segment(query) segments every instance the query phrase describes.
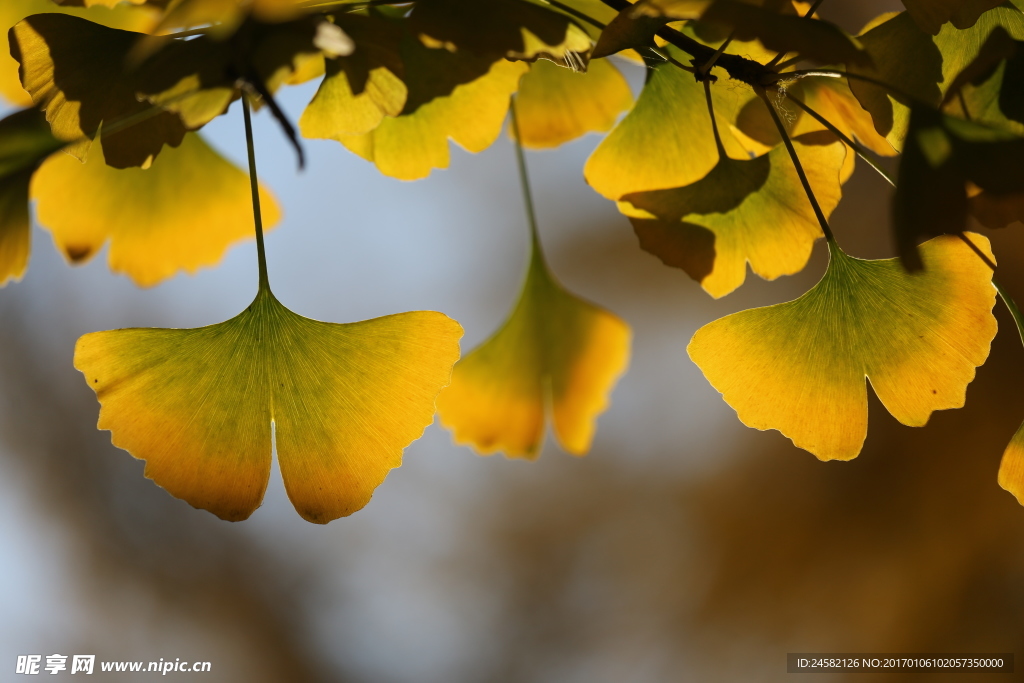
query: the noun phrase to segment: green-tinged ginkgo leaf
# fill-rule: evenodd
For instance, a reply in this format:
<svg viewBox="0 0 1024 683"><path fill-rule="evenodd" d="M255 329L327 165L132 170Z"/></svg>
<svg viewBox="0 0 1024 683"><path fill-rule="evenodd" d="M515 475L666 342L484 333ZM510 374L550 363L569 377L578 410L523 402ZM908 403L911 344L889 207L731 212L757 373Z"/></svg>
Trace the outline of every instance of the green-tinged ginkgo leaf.
<svg viewBox="0 0 1024 683"><path fill-rule="evenodd" d="M974 25L981 14L1003 3L1006 0L902 0L907 11L921 29L932 35L938 34L943 24L950 21L956 29L967 29Z"/></svg>
<svg viewBox="0 0 1024 683"><path fill-rule="evenodd" d="M741 40L758 40L766 47L772 50L792 52L802 58L823 63L870 63L870 59L858 42L835 25L815 18L794 15L792 4L787 2L778 7L761 6L738 0L713 0L699 15L700 21L728 27ZM669 18L691 19L697 7L690 3L656 3L647 10L656 9Z"/></svg>
<svg viewBox="0 0 1024 683"><path fill-rule="evenodd" d="M956 76L944 97L943 106L946 110L968 120L976 121L1024 135L1024 41L1014 41L1002 27L996 27L989 35L975 59Z"/></svg>
<svg viewBox="0 0 1024 683"><path fill-rule="evenodd" d="M34 14L59 12L87 18L91 21L114 28L143 32L151 30L155 23L155 15L150 8L141 8L130 5L122 5L113 9L106 9L102 6L94 9L84 9L73 7L58 8L51 0L3 0L0 4L0 32L5 35L11 27L26 17ZM15 106L26 107L32 104L32 97L23 89L18 73L18 64L10 55L8 49L3 49L0 53L0 96Z"/></svg>
<svg viewBox="0 0 1024 683"><path fill-rule="evenodd" d="M507 110L510 96L516 91L520 77L529 69L527 63L498 60L486 75L474 81L456 87L449 96L436 98L409 114L384 118L374 130L361 135L336 135L337 139L349 150L376 164L378 170L386 175L403 180L415 180L426 176L435 168L447 168L450 159L449 138L471 153L480 152L494 142L500 133Z"/></svg>
<svg viewBox="0 0 1024 683"><path fill-rule="evenodd" d="M436 395L449 381L452 366L459 356L460 325L442 314L428 311L404 313L351 324L332 324L311 320L289 311L264 287L246 311L225 322L197 329L126 329L92 333L78 339L74 361L101 403L98 428L112 431L112 443L147 462L145 474L171 494L226 520L244 520L261 504L275 449L288 495L299 514L310 522L325 523L362 508L391 469L401 464L402 450L432 422Z"/></svg>
<svg viewBox="0 0 1024 683"><path fill-rule="evenodd" d="M25 109L10 115L0 121L0 286L4 286L10 279L19 280L27 268L30 249L29 186L33 173L46 158L61 147L62 143L53 137L42 113L35 109Z"/></svg>
<svg viewBox="0 0 1024 683"><path fill-rule="evenodd" d="M80 159L85 159L93 138L105 121L108 126L139 116L151 109L151 104L139 101L131 79L125 76L125 57L141 34L104 27L81 18L57 14L38 14L19 22L11 31L11 52L19 63L22 83L36 105L44 109L54 136L72 144L66 150ZM111 133L102 137L103 152L108 164L121 168L147 165L165 145L178 146L187 131L179 117L171 112L161 112L137 122L128 129Z"/></svg>
<svg viewBox="0 0 1024 683"><path fill-rule="evenodd" d="M438 396L438 412L441 423L453 432L456 443L470 445L483 455L501 451L510 457L536 458L544 438L547 415L551 417L554 434L564 450L577 456L588 452L596 427L596 417L608 407L608 395L629 362L630 328L616 316L567 292L551 275L535 245L519 302L503 326L490 338L467 355L454 367L451 385Z"/></svg>
<svg viewBox="0 0 1024 683"><path fill-rule="evenodd" d="M718 154L702 84L697 82L692 75L669 63L654 69L631 111L605 138L587 161L584 170L585 178L595 191L609 199L617 200L627 193L685 186L702 179L718 163ZM728 131L727 122L735 119L735 112L751 91L747 85L731 82L728 87L714 88L716 114L728 155L737 158L746 156L746 151ZM669 49L677 58L682 54Z"/></svg>
<svg viewBox="0 0 1024 683"><path fill-rule="evenodd" d="M445 46L454 51L465 50L493 61L502 58L532 60L542 56L562 64L579 67L584 65L582 56L591 50L591 38L572 18L548 8L523 0L417 0L409 17L414 31L432 46Z"/></svg>
<svg viewBox="0 0 1024 683"><path fill-rule="evenodd" d="M115 169L105 164L101 149L94 150L84 164L66 154L55 155L45 162L32 179L31 194L37 201L37 219L52 232L56 245L72 263L84 262L110 240L109 261L112 271L128 274L139 286L152 286L182 270L189 272L217 263L231 243L252 236L250 185L248 175L211 149L198 134L188 134L179 148L166 149L149 169ZM265 188L260 193L267 227L278 222L281 210Z"/></svg>
<svg viewBox="0 0 1024 683"><path fill-rule="evenodd" d="M949 116L917 104L912 110L908 134L900 167L894 203L894 227L900 256L909 269L921 268L916 249L917 240L924 236L960 232L966 228L969 187L982 191L994 200L1005 198L1018 202L1024 199L1024 138L1005 131Z"/></svg>
<svg viewBox="0 0 1024 683"><path fill-rule="evenodd" d="M558 66L547 60L536 61L520 82L516 103L523 146L535 148L555 147L590 132L604 132L612 128L620 114L632 105L633 99L627 82L615 66L605 59L591 60L587 72L578 72Z"/></svg>
<svg viewBox="0 0 1024 683"><path fill-rule="evenodd" d="M775 429L822 460L848 460L860 453L867 429L866 377L885 408L904 425L923 426L933 411L963 406L967 386L986 357L997 326L992 312L996 291L991 282L992 271L956 236L939 236L921 246L925 267L923 273L907 273L897 259L859 260L830 245L830 264L820 283L793 302L743 311L712 322L696 332L688 347L689 355L745 425L762 430ZM973 234L968 237L992 258L987 239Z"/></svg>
<svg viewBox="0 0 1024 683"><path fill-rule="evenodd" d="M643 248L671 266L682 268L716 299L731 292L744 283L748 261L754 273L768 280L800 271L809 259L814 241L823 234L785 146L780 146L766 155L752 159L722 159L704 179L686 187L629 194L623 197L620 206L629 217ZM795 141L795 147L819 203L827 218L841 199L840 172L846 152L843 144L838 142L828 145L804 145Z"/></svg>
<svg viewBox="0 0 1024 683"><path fill-rule="evenodd" d="M945 23L937 35L931 36L917 25L906 11L874 26L859 37L873 60L874 67L850 65L849 71L867 76L894 87L895 92L855 78L850 79L851 89L873 118L876 129L897 149L901 151L909 120L909 98L937 107L958 74L976 58L987 37L995 27L1002 26L1013 39L1024 40L1024 0L1011 0L986 12L969 29L961 30Z"/></svg>

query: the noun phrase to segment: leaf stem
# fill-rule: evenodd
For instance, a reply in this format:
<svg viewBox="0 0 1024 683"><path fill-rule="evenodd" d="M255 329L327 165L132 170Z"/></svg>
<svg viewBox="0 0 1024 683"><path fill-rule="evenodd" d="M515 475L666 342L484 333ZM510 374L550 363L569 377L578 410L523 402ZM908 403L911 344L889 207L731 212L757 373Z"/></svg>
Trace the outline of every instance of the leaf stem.
<svg viewBox="0 0 1024 683"><path fill-rule="evenodd" d="M863 81L884 89L901 98L910 101L915 101L920 99L898 87L872 77L853 72L830 69L809 69L805 70L795 70L778 74L780 80L797 79L807 77L819 77L844 78Z"/></svg>
<svg viewBox="0 0 1024 683"><path fill-rule="evenodd" d="M242 100L247 148L249 170L255 226L259 273L259 291L268 293L270 290L265 251L263 225L260 205L259 190L254 145L254 137L252 128L250 106L248 96L243 94Z"/></svg>
<svg viewBox="0 0 1024 683"><path fill-rule="evenodd" d="M717 149L720 159L725 160L727 156L717 122L714 110L711 92L711 81L706 78L703 82L705 95L715 141Z"/></svg>
<svg viewBox="0 0 1024 683"><path fill-rule="evenodd" d="M707 75L734 39L737 31L733 30L702 67L698 71L699 75L703 77Z"/></svg>
<svg viewBox="0 0 1024 683"><path fill-rule="evenodd" d="M870 154L869 150L859 143L853 140L834 125L801 100L788 92L785 92L787 99L791 100L840 139L847 145L884 179L895 188L895 179L874 160Z"/></svg>
<svg viewBox="0 0 1024 683"><path fill-rule="evenodd" d="M606 24L595 19L578 10L556 0L546 0L547 3L563 12L589 24L601 30L608 28Z"/></svg>
<svg viewBox="0 0 1024 683"><path fill-rule="evenodd" d="M781 136L797 172L799 178L826 239L831 246L836 246L836 241L825 216L815 196L789 135L774 106L768 98L763 86L754 89L767 108Z"/></svg>
<svg viewBox="0 0 1024 683"><path fill-rule="evenodd" d="M515 150L523 200L531 237L531 245L535 256L539 256L541 251L534 204L530 187L528 173L515 104L515 95L510 100L510 110L511 122L515 140Z"/></svg>

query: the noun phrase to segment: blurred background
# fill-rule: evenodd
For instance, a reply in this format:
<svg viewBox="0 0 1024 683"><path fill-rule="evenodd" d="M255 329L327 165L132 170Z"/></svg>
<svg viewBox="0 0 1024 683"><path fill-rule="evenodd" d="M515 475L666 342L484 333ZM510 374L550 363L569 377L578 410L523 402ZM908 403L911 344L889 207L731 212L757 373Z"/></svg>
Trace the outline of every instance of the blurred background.
<svg viewBox="0 0 1024 683"><path fill-rule="evenodd" d="M861 456L849 463L821 463L777 433L747 430L689 360L684 348L696 328L731 311L793 299L814 284L825 268L823 244L804 273L770 283L755 278L726 299L714 301L686 276L640 250L627 220L583 183L581 168L598 139L591 136L553 152L528 154L543 240L556 275L572 290L622 316L634 328L633 356L587 458L570 458L549 441L537 463L477 456L435 425L412 446L364 511L321 528L295 515L276 472L262 507L246 522L231 525L173 498L142 476L143 464L111 445L109 433L94 429L99 405L71 363L74 341L84 332L128 326L192 327L222 321L244 308L256 291L255 245L250 241L232 248L221 265L144 291L106 269L104 252L82 267L66 267L47 233L37 229L28 276L0 292L0 667L8 681L17 654L94 653L98 660L210 660L214 673L171 676L223 681L460 682L783 681L787 652L1009 652L1024 643L1024 510L995 483L1000 454L1024 416L1024 351L1008 315L997 307L1001 331L961 410L936 413L924 429L901 427L871 395L869 435ZM263 112L255 118L261 177L276 191L287 216L267 238L270 278L280 300L300 314L337 323L419 308L444 311L464 324L464 351L486 338L505 317L517 294L528 249L512 148L506 136L480 156L453 150L452 167L414 184L390 180L333 142L308 141L309 168L301 174L275 123ZM853 256L890 257L889 187L861 163L833 220L834 232ZM991 233L1005 286L1024 299L1020 228ZM241 112L237 106L207 129L208 140L239 164L245 163ZM824 3L822 14L853 30L897 2ZM316 84L285 91L281 104L296 119ZM872 681L945 680L944 675L875 674ZM840 675L803 675L802 681L845 681Z"/></svg>

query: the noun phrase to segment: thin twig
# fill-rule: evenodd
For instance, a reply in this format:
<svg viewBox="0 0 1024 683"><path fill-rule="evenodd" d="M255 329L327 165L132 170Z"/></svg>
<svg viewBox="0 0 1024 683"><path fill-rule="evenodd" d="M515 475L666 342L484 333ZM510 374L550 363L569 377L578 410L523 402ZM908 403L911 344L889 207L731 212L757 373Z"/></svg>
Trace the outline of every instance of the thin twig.
<svg viewBox="0 0 1024 683"><path fill-rule="evenodd" d="M250 104L247 96L243 95L242 99L249 169L257 247L259 274L259 288L261 292L270 290L265 251L262 219L259 195L259 190L254 145L254 138L251 121Z"/></svg>
<svg viewBox="0 0 1024 683"><path fill-rule="evenodd" d="M700 76L706 76L710 71L734 39L736 33L734 29L704 65L700 67L699 72Z"/></svg>
<svg viewBox="0 0 1024 683"><path fill-rule="evenodd" d="M780 134L790 156L806 194L827 241L832 245L836 244L835 239L824 214L816 198L788 133L773 105L768 98L763 87L754 89L767 108Z"/></svg>
<svg viewBox="0 0 1024 683"><path fill-rule="evenodd" d="M718 126L714 110L711 92L711 84L709 80L703 81L705 95L715 141L718 153L721 160L727 159L727 154L724 147Z"/></svg>

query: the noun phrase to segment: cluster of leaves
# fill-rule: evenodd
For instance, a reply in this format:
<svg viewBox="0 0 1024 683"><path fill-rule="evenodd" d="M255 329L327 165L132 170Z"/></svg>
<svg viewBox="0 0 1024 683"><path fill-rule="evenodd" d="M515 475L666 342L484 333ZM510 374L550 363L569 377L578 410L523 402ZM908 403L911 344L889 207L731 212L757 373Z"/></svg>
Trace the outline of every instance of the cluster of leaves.
<svg viewBox="0 0 1024 683"><path fill-rule="evenodd" d="M321 524L361 508L437 411L458 442L515 457L537 457L549 414L559 443L574 455L588 451L597 418L628 361L629 329L619 318L565 291L546 265L530 201L522 148L549 148L592 132L609 132L583 168L586 181L630 219L643 249L691 275L711 296L723 297L744 283L747 267L766 280L801 271L819 237L827 239L831 263L819 284L794 302L736 313L699 329L687 351L747 426L778 430L822 459L850 459L860 452L867 430L866 377L889 412L906 425L923 425L934 410L958 407L996 332L994 258L985 237L964 232L969 216L992 228L1024 219L1024 13L1022 0L905 0L906 11L880 17L855 36L815 15L816 6L796 0L412 0L406 2L293 0L11 0L0 11L0 23L9 26L12 61L0 63L0 93L25 108L0 122L0 282L23 275L28 259L29 198L69 261L83 261L110 239L110 266L144 286L215 261L255 223L260 266L259 294L245 311L227 322L195 330L130 329L88 334L77 343L75 362L101 400L100 428L111 430L114 443L147 462L146 474L174 495L227 519L244 519L261 503L275 444L289 497L304 518ZM413 181L449 164L449 140L474 153L499 137L514 97L511 120L533 240L520 299L502 329L458 362L461 327L439 312L413 312L339 326L292 314L270 293L261 232L280 215L269 191L257 187L248 103L270 110L302 159L300 136L336 140L388 176ZM893 212L899 259L865 261L844 254L827 224L859 156L895 184ZM205 144L197 131L242 98L250 155L249 178ZM317 92L294 127L273 99L280 88L320 78ZM998 481L1024 501L1024 426L1006 451ZM644 65L647 80L635 102L615 59ZM898 179L888 177L876 157L902 154Z"/></svg>

